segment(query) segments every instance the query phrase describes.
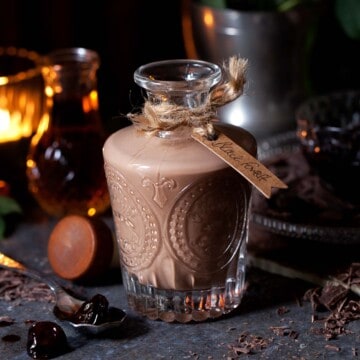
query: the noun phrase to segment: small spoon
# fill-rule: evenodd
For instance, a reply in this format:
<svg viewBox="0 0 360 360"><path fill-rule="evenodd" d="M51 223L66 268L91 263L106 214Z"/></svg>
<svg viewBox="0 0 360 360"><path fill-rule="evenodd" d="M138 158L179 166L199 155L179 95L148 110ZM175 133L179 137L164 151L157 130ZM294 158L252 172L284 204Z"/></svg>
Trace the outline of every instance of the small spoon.
<svg viewBox="0 0 360 360"><path fill-rule="evenodd" d="M66 320L75 328L88 332L92 334L96 334L109 329L117 327L125 320L126 314L123 310L113 307L108 308L105 314L101 314L101 318L96 314L90 318L92 318L91 322L85 321L77 321L78 317L76 316L85 303L92 305L91 301L86 301L78 299L66 292L64 288L47 276L33 269L26 268L24 265L9 257L0 252L0 267L11 270L39 281L46 284L51 289L55 296L56 302L54 309L54 314L61 320ZM100 297L107 302L106 298L101 295L97 295L93 298Z"/></svg>

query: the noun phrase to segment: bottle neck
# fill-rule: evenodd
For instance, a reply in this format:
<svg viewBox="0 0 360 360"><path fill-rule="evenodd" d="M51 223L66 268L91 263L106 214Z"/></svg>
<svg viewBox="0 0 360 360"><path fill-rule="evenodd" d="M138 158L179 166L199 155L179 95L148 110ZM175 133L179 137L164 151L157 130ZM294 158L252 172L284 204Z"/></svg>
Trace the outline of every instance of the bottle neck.
<svg viewBox="0 0 360 360"><path fill-rule="evenodd" d="M45 58L42 72L46 88L45 91L46 95L65 93L68 94L78 94L85 95L97 89L97 71L100 65L100 60L98 54L94 51L82 48L68 48L54 51Z"/></svg>
<svg viewBox="0 0 360 360"><path fill-rule="evenodd" d="M159 130L155 132L155 136L162 139L166 140L170 140L174 142L181 142L185 140L189 140L191 138L192 130L190 127L186 127L182 126L183 127L178 127L173 130Z"/></svg>
<svg viewBox="0 0 360 360"><path fill-rule="evenodd" d="M89 66L83 66L83 64L74 64L62 66L52 65L44 67L42 71L45 85L45 91L46 95L53 93L57 94L62 93L72 94L76 93L85 95L98 88L97 87L96 68Z"/></svg>
<svg viewBox="0 0 360 360"><path fill-rule="evenodd" d="M49 116L49 120L52 126L62 127L64 129L67 127L72 129L79 128L88 129L88 131L102 131L102 126L99 108L98 93L96 85L96 80L95 71L85 71L85 69L58 69L49 67L50 71L49 76L45 78L46 110ZM51 76L52 71L56 76Z"/></svg>
<svg viewBox="0 0 360 360"><path fill-rule="evenodd" d="M178 127L201 127L207 124L212 114L209 115L210 104L208 97L211 89L221 81L221 70L217 65L199 60L176 59L176 60L160 61L144 65L137 69L134 74L134 79L136 83L146 91L147 97L142 113L143 114L130 116L141 131L150 132L173 130Z"/></svg>
<svg viewBox="0 0 360 360"><path fill-rule="evenodd" d="M205 105L210 89L205 89L192 92L184 91L169 91L165 89L162 91L153 92L148 90L147 92L147 101L151 104L155 106L162 106L160 105L185 108L193 109Z"/></svg>

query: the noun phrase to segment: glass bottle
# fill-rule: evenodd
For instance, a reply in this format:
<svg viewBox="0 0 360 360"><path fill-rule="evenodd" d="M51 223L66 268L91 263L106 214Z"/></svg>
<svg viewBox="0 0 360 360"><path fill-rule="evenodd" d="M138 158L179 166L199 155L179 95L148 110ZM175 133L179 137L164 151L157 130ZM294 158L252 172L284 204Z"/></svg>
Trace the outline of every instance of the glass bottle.
<svg viewBox="0 0 360 360"><path fill-rule="evenodd" d="M192 128L185 125L167 131L160 130L150 134L139 133L137 125L133 124L114 133L106 140L103 150L107 180L109 189L120 256L123 281L129 304L135 310L151 319L160 319L167 322L177 322L201 321L228 313L239 305L244 291L246 245L248 233L249 207L251 186L242 176L223 161L191 137ZM136 83L146 90L148 101L152 104L167 104L179 106L183 109L200 108L204 103L211 88L221 80L221 70L217 65L198 60L169 60L144 65L135 71L134 78ZM256 143L252 135L240 128L227 124L220 124L216 127L235 140L254 156L256 152ZM178 121L173 113L175 123Z"/></svg>
<svg viewBox="0 0 360 360"><path fill-rule="evenodd" d="M97 85L97 72L100 62L98 54L94 51L82 48L68 48L54 51L47 56L42 71L45 84L46 112L31 142L27 158L27 174L29 190L42 208L50 215L60 217L70 213L75 214L93 216L104 212L111 205L104 172L102 150L106 135L103 128L99 111Z"/></svg>

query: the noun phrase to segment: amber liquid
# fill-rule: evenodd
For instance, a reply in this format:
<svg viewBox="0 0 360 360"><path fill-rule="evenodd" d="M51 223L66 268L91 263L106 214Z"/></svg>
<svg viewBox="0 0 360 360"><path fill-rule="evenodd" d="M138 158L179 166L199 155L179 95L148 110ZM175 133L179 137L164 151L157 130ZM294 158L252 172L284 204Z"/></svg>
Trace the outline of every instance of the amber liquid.
<svg viewBox="0 0 360 360"><path fill-rule="evenodd" d="M55 98L53 107L50 114L51 122L48 128L41 136L38 142L32 142L28 156L27 175L29 183L29 189L41 207L50 215L61 216L72 213L86 215L93 215L101 213L108 209L110 203L103 163L102 149L105 139L100 123L98 111L93 109L85 112L83 107L84 99L88 104L90 99L78 98Z"/></svg>

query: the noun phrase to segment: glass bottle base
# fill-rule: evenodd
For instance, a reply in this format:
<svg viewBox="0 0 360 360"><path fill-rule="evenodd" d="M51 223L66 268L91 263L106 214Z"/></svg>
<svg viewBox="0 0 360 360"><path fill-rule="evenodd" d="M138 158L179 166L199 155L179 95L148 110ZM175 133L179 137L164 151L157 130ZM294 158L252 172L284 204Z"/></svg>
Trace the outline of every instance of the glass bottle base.
<svg viewBox="0 0 360 360"><path fill-rule="evenodd" d="M233 278L228 278L224 287L214 287L204 290L190 290L184 291L159 289L149 285L144 285L140 284L136 276L130 274L124 269L122 269L124 287L127 294L127 299L131 308L138 313L147 317L152 320L161 320L167 322L175 322L186 323L192 321L198 322L216 318L231 312L239 306L244 292L245 282L245 274L242 274L241 278L237 280Z"/></svg>

